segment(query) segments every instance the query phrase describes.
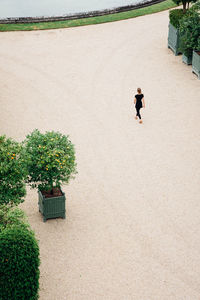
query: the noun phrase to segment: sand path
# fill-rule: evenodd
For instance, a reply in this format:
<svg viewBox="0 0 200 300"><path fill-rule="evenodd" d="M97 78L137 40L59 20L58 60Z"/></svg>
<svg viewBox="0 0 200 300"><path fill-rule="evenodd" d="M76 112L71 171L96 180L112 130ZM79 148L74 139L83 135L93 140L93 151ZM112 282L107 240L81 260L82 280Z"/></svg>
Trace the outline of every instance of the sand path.
<svg viewBox="0 0 200 300"><path fill-rule="evenodd" d="M114 23L78 28L47 31L0 33L0 85L1 113L0 124L1 132L21 140L36 127L42 130L56 130L69 135L76 148L79 175L69 186L64 187L67 197L67 219L48 220L45 224L38 212L36 191L28 191L27 200L22 206L25 210L40 242L41 260L40 300L167 300L171 299L200 300L200 184L200 159L199 155L200 143L200 83L189 67L181 63L181 57L175 57L167 47L168 11L157 14ZM140 125L133 118L134 112L132 98L138 85L142 87L146 98L146 109L141 112L144 117L144 124Z"/></svg>

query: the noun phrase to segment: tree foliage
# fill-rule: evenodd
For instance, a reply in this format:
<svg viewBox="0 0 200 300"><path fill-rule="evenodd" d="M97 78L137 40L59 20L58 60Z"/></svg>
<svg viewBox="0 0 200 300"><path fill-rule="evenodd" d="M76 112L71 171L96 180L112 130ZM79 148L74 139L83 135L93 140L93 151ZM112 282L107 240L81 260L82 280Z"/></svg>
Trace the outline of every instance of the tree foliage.
<svg viewBox="0 0 200 300"><path fill-rule="evenodd" d="M24 179L26 175L26 172L24 167L24 163L22 155L22 148L21 144L16 142L11 139L4 136L0 136L0 204L18 205L19 203L23 202L26 192L25 188Z"/></svg>
<svg viewBox="0 0 200 300"><path fill-rule="evenodd" d="M169 14L170 23L176 28L178 29L180 26L180 21L185 15L185 14L182 9L174 9L170 11Z"/></svg>
<svg viewBox="0 0 200 300"><path fill-rule="evenodd" d="M188 8L189 10L189 7L190 3L194 3L198 0L173 0L174 3L178 5L182 4L183 6L183 12L185 13Z"/></svg>
<svg viewBox="0 0 200 300"><path fill-rule="evenodd" d="M180 48L183 53L188 56L192 54L193 49L196 50L200 50L199 46L200 44L200 15L195 6L192 10L191 8L189 12L180 22L180 27L181 41Z"/></svg>
<svg viewBox="0 0 200 300"><path fill-rule="evenodd" d="M28 174L26 182L33 188L37 187L39 190L52 191L54 187L60 188L62 183L68 183L71 178L73 178L76 173L76 169L75 154L74 146L71 142L68 137L58 132L51 131L44 134L40 133L40 131L36 129L31 134L27 136L24 142L24 153Z"/></svg>

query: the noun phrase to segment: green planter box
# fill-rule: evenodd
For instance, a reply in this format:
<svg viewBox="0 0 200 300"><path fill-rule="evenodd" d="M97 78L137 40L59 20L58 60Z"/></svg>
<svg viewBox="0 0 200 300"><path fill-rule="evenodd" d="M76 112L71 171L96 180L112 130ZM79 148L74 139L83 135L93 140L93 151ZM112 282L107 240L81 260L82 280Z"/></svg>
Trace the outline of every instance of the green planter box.
<svg viewBox="0 0 200 300"><path fill-rule="evenodd" d="M199 80L200 78L200 54L197 53L197 51L193 51L192 66L192 72L195 73L198 77ZM199 50L198 52L200 52Z"/></svg>
<svg viewBox="0 0 200 300"><path fill-rule="evenodd" d="M59 218L57 217L65 218L65 203L66 197L65 199L65 194L62 192L63 195L49 198L47 198L43 195L42 195L41 191L38 191L38 200L39 210L43 216L43 220L45 223L47 219L54 218Z"/></svg>
<svg viewBox="0 0 200 300"><path fill-rule="evenodd" d="M175 55L181 54L181 52L179 48L180 46L180 36L179 29L175 28L170 22L169 24L168 41L168 48L171 48L173 51Z"/></svg>
<svg viewBox="0 0 200 300"><path fill-rule="evenodd" d="M190 65L192 64L192 55L187 56L184 54L183 53L182 60L185 64Z"/></svg>

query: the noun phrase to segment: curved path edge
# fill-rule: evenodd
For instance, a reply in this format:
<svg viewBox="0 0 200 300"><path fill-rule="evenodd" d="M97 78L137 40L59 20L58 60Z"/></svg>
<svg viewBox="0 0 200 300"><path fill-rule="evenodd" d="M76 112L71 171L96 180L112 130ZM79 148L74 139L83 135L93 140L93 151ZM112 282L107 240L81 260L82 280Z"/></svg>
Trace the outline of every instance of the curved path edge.
<svg viewBox="0 0 200 300"><path fill-rule="evenodd" d="M97 11L93 11L84 13L71 14L71 15L56 16L46 17L47 16L37 17L26 17L12 18L8 18L0 19L0 24L8 24L29 23L35 23L48 22L57 21L74 20L92 17L102 16L112 14L119 13L146 7L149 6L160 3L166 1L164 0L154 0L146 2L135 5L130 5L119 7L113 9L109 9Z"/></svg>

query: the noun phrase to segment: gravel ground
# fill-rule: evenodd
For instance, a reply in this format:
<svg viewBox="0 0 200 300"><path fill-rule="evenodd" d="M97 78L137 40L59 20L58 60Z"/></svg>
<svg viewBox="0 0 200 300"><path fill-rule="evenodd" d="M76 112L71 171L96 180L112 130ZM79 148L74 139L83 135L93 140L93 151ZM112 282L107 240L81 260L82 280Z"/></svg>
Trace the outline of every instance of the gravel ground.
<svg viewBox="0 0 200 300"><path fill-rule="evenodd" d="M28 189L27 199L22 206L28 215L29 220L40 242L41 259L40 300L172 300L200 300L200 184L199 154L200 144L200 82L191 71L191 66L187 66L181 62L181 56L175 57L167 47L168 21L168 11L156 14L119 22L94 26L47 31L0 33L0 89L1 113L0 124L1 132L20 141L36 127L43 132L47 130L56 130L69 135L76 148L78 168L79 173L74 181L63 188L67 197L67 220L57 219L43 222L37 206L37 191ZM142 112L144 123L140 124L134 118L133 97L139 85L145 94L146 107Z"/></svg>

